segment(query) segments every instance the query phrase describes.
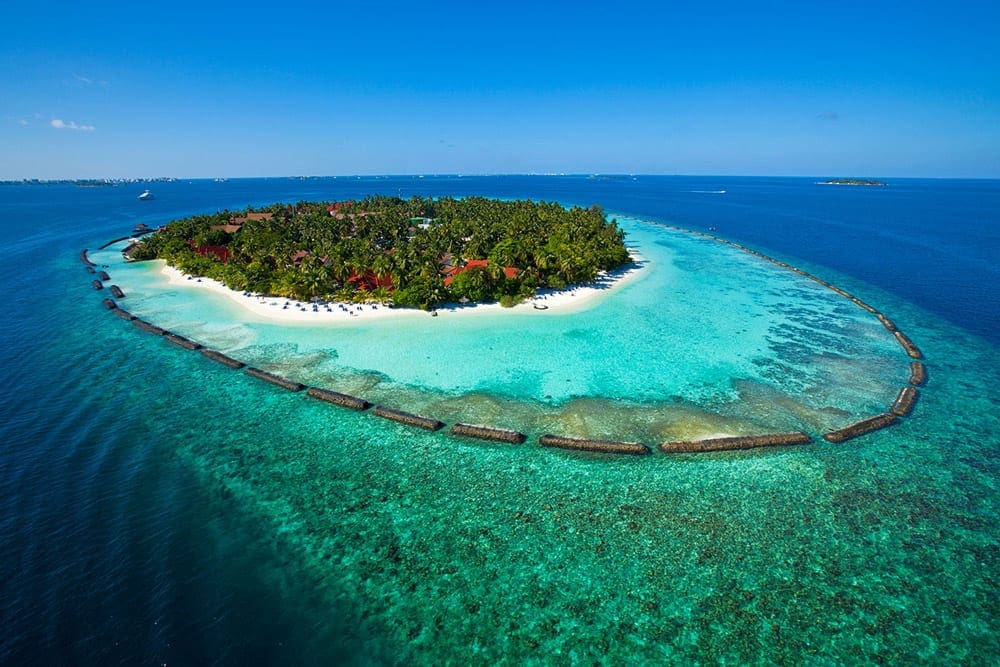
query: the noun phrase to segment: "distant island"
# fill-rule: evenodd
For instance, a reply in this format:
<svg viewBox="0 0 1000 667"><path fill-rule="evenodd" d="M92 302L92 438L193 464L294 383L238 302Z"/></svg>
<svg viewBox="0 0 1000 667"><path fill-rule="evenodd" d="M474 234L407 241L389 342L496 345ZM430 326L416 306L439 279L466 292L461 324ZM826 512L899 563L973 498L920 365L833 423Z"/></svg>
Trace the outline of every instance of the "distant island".
<svg viewBox="0 0 1000 667"><path fill-rule="evenodd" d="M438 198L370 196L360 201L302 202L189 217L173 221L125 250L128 260L161 259L187 274L215 279L234 290L305 300L332 300L346 303L375 301L401 307L432 309L446 302L495 302L509 307L534 295L538 288L562 289L595 280L600 272L613 270L632 262L616 220L608 220L601 206L565 208L553 202L503 201L478 197Z"/></svg>
<svg viewBox="0 0 1000 667"><path fill-rule="evenodd" d="M823 182L822 184L829 185L871 186L887 186L887 183L878 180L868 179L846 178L835 178Z"/></svg>

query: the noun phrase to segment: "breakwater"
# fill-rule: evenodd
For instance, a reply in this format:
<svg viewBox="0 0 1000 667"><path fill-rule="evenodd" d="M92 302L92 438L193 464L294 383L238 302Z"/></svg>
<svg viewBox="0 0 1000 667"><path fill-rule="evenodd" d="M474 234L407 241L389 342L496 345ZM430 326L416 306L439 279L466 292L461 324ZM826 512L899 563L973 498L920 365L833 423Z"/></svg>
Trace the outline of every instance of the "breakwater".
<svg viewBox="0 0 1000 667"><path fill-rule="evenodd" d="M297 381L257 368L251 367L218 351L205 348L199 343L146 321L121 308L112 299L106 298L102 300L106 308L145 331L165 337L170 342L188 350L200 350L204 357L233 369L244 369L247 375L294 392L306 389L307 396L356 411L366 411L373 405L366 400L320 387L309 387ZM825 433L822 438L830 442L841 442L894 424L902 417L910 414L919 394L915 388L927 382L926 368L921 361L912 361L910 367L909 386L902 388L888 411ZM664 442L657 447L663 453L689 453L736 450L806 444L813 440L805 432L791 432ZM912 359L923 359L920 350L889 318L869 304L846 291L810 273L735 242L725 240L707 233L666 225L674 229L728 245L815 282L848 300L877 318ZM647 445L637 442L594 439L544 434L538 440L540 446L587 452L632 455L647 455L652 451ZM521 444L528 439L521 431L456 422L450 430L452 435L485 440ZM379 417L431 431L441 430L447 425L440 420L378 405L372 413ZM105 271L96 272L85 248L79 255L89 273L97 275L91 284L95 290L105 289L102 281L111 279ZM117 285L111 285L108 290L116 298L125 298L125 292ZM132 237L123 237L104 244L101 249Z"/></svg>
<svg viewBox="0 0 1000 667"><path fill-rule="evenodd" d="M643 455L651 454L648 445L637 442L632 442L575 438L548 434L540 436L539 441L542 446L590 452L618 454Z"/></svg>
<svg viewBox="0 0 1000 667"><path fill-rule="evenodd" d="M299 392L307 387L303 384L283 377L254 367L247 367L245 371L246 374L261 380L294 392Z"/></svg>
<svg viewBox="0 0 1000 667"><path fill-rule="evenodd" d="M136 318L133 322L137 327L147 332L162 336L162 335L166 333L166 330L143 320L140 318Z"/></svg>
<svg viewBox="0 0 1000 667"><path fill-rule="evenodd" d="M316 387L310 387L307 392L309 396L329 403L357 411L363 411L367 410L371 407L371 403L363 399L346 394Z"/></svg>
<svg viewBox="0 0 1000 667"><path fill-rule="evenodd" d="M913 386L906 386L900 390L890 410L891 413L898 416L907 416L911 411L914 404L918 397L918 392Z"/></svg>
<svg viewBox="0 0 1000 667"><path fill-rule="evenodd" d="M167 331L163 335L168 341L182 348L190 350L196 350L201 348L201 345L183 336Z"/></svg>
<svg viewBox="0 0 1000 667"><path fill-rule="evenodd" d="M444 423L436 419L426 417L382 406L377 406L372 414L387 419L408 425L432 431L436 431L444 427Z"/></svg>
<svg viewBox="0 0 1000 667"><path fill-rule="evenodd" d="M670 441L660 444L660 450L666 453L692 453L718 451L743 450L764 447L786 446L806 444L811 442L811 437L803 432L783 433L740 436L731 436L682 441Z"/></svg>
<svg viewBox="0 0 1000 667"><path fill-rule="evenodd" d="M889 413L883 413L862 420L836 430L824 434L823 438L830 442L837 443L888 427L898 421L897 415Z"/></svg>
<svg viewBox="0 0 1000 667"><path fill-rule="evenodd" d="M230 357L218 351L206 348L202 348L201 352L203 356L209 359L233 369L242 369L246 364Z"/></svg>
<svg viewBox="0 0 1000 667"><path fill-rule="evenodd" d="M452 434L472 438L504 442L516 444L522 444L527 440L526 435L518 431L498 428L480 425L474 425L461 423L457 423L452 426L451 431Z"/></svg>

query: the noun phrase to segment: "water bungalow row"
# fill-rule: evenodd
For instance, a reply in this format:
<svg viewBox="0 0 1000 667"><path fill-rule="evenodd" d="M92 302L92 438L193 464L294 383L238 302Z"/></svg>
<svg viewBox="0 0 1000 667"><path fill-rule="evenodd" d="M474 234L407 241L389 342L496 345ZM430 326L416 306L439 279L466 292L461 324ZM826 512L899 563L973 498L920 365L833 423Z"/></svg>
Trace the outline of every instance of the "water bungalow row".
<svg viewBox="0 0 1000 667"><path fill-rule="evenodd" d="M202 348L201 351L202 355L209 359L233 369L242 369L246 364L218 351L207 348Z"/></svg>
<svg viewBox="0 0 1000 667"><path fill-rule="evenodd" d="M125 298L125 294L118 285L112 285L108 288L113 297L118 299Z"/></svg>

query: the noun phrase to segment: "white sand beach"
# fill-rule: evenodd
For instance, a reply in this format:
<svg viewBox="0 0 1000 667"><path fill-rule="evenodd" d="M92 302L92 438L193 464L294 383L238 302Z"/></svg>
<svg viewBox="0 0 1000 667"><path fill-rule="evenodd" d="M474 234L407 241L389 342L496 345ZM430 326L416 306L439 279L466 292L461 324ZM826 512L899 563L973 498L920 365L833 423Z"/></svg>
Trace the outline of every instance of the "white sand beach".
<svg viewBox="0 0 1000 667"><path fill-rule="evenodd" d="M161 272L171 286L208 290L227 297L258 318L282 323L345 323L433 316L430 312L406 308L393 308L378 304L348 304L336 302L313 303L284 298L238 292L215 280L191 277L164 262ZM601 274L595 282L563 290L541 290L532 298L511 308L505 308L499 304L446 304L433 312L439 317L466 317L481 313L506 311L543 316L579 312L594 306L615 290L643 275L646 261L630 249L634 263L616 271Z"/></svg>

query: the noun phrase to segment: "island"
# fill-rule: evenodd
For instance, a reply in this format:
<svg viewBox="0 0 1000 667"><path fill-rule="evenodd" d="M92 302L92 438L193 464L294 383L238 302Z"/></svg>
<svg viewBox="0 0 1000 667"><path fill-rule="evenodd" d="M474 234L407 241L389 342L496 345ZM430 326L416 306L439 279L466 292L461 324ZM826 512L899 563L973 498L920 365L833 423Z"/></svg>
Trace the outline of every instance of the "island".
<svg viewBox="0 0 1000 667"><path fill-rule="evenodd" d="M834 178L821 183L825 185L837 185L860 186L887 186L887 183L878 180L870 179L846 178Z"/></svg>
<svg viewBox="0 0 1000 667"><path fill-rule="evenodd" d="M554 202L504 201L480 197L454 198L397 197L372 195L360 200L284 203L238 211L224 211L175 220L125 249L126 259L134 261L159 259L187 274L215 279L233 290L307 301L327 300L345 303L383 303L396 307L430 310L445 303L497 303L511 307L545 288L558 290L595 280L599 274L625 266L632 260L624 244L625 233L599 206L566 208Z"/></svg>

